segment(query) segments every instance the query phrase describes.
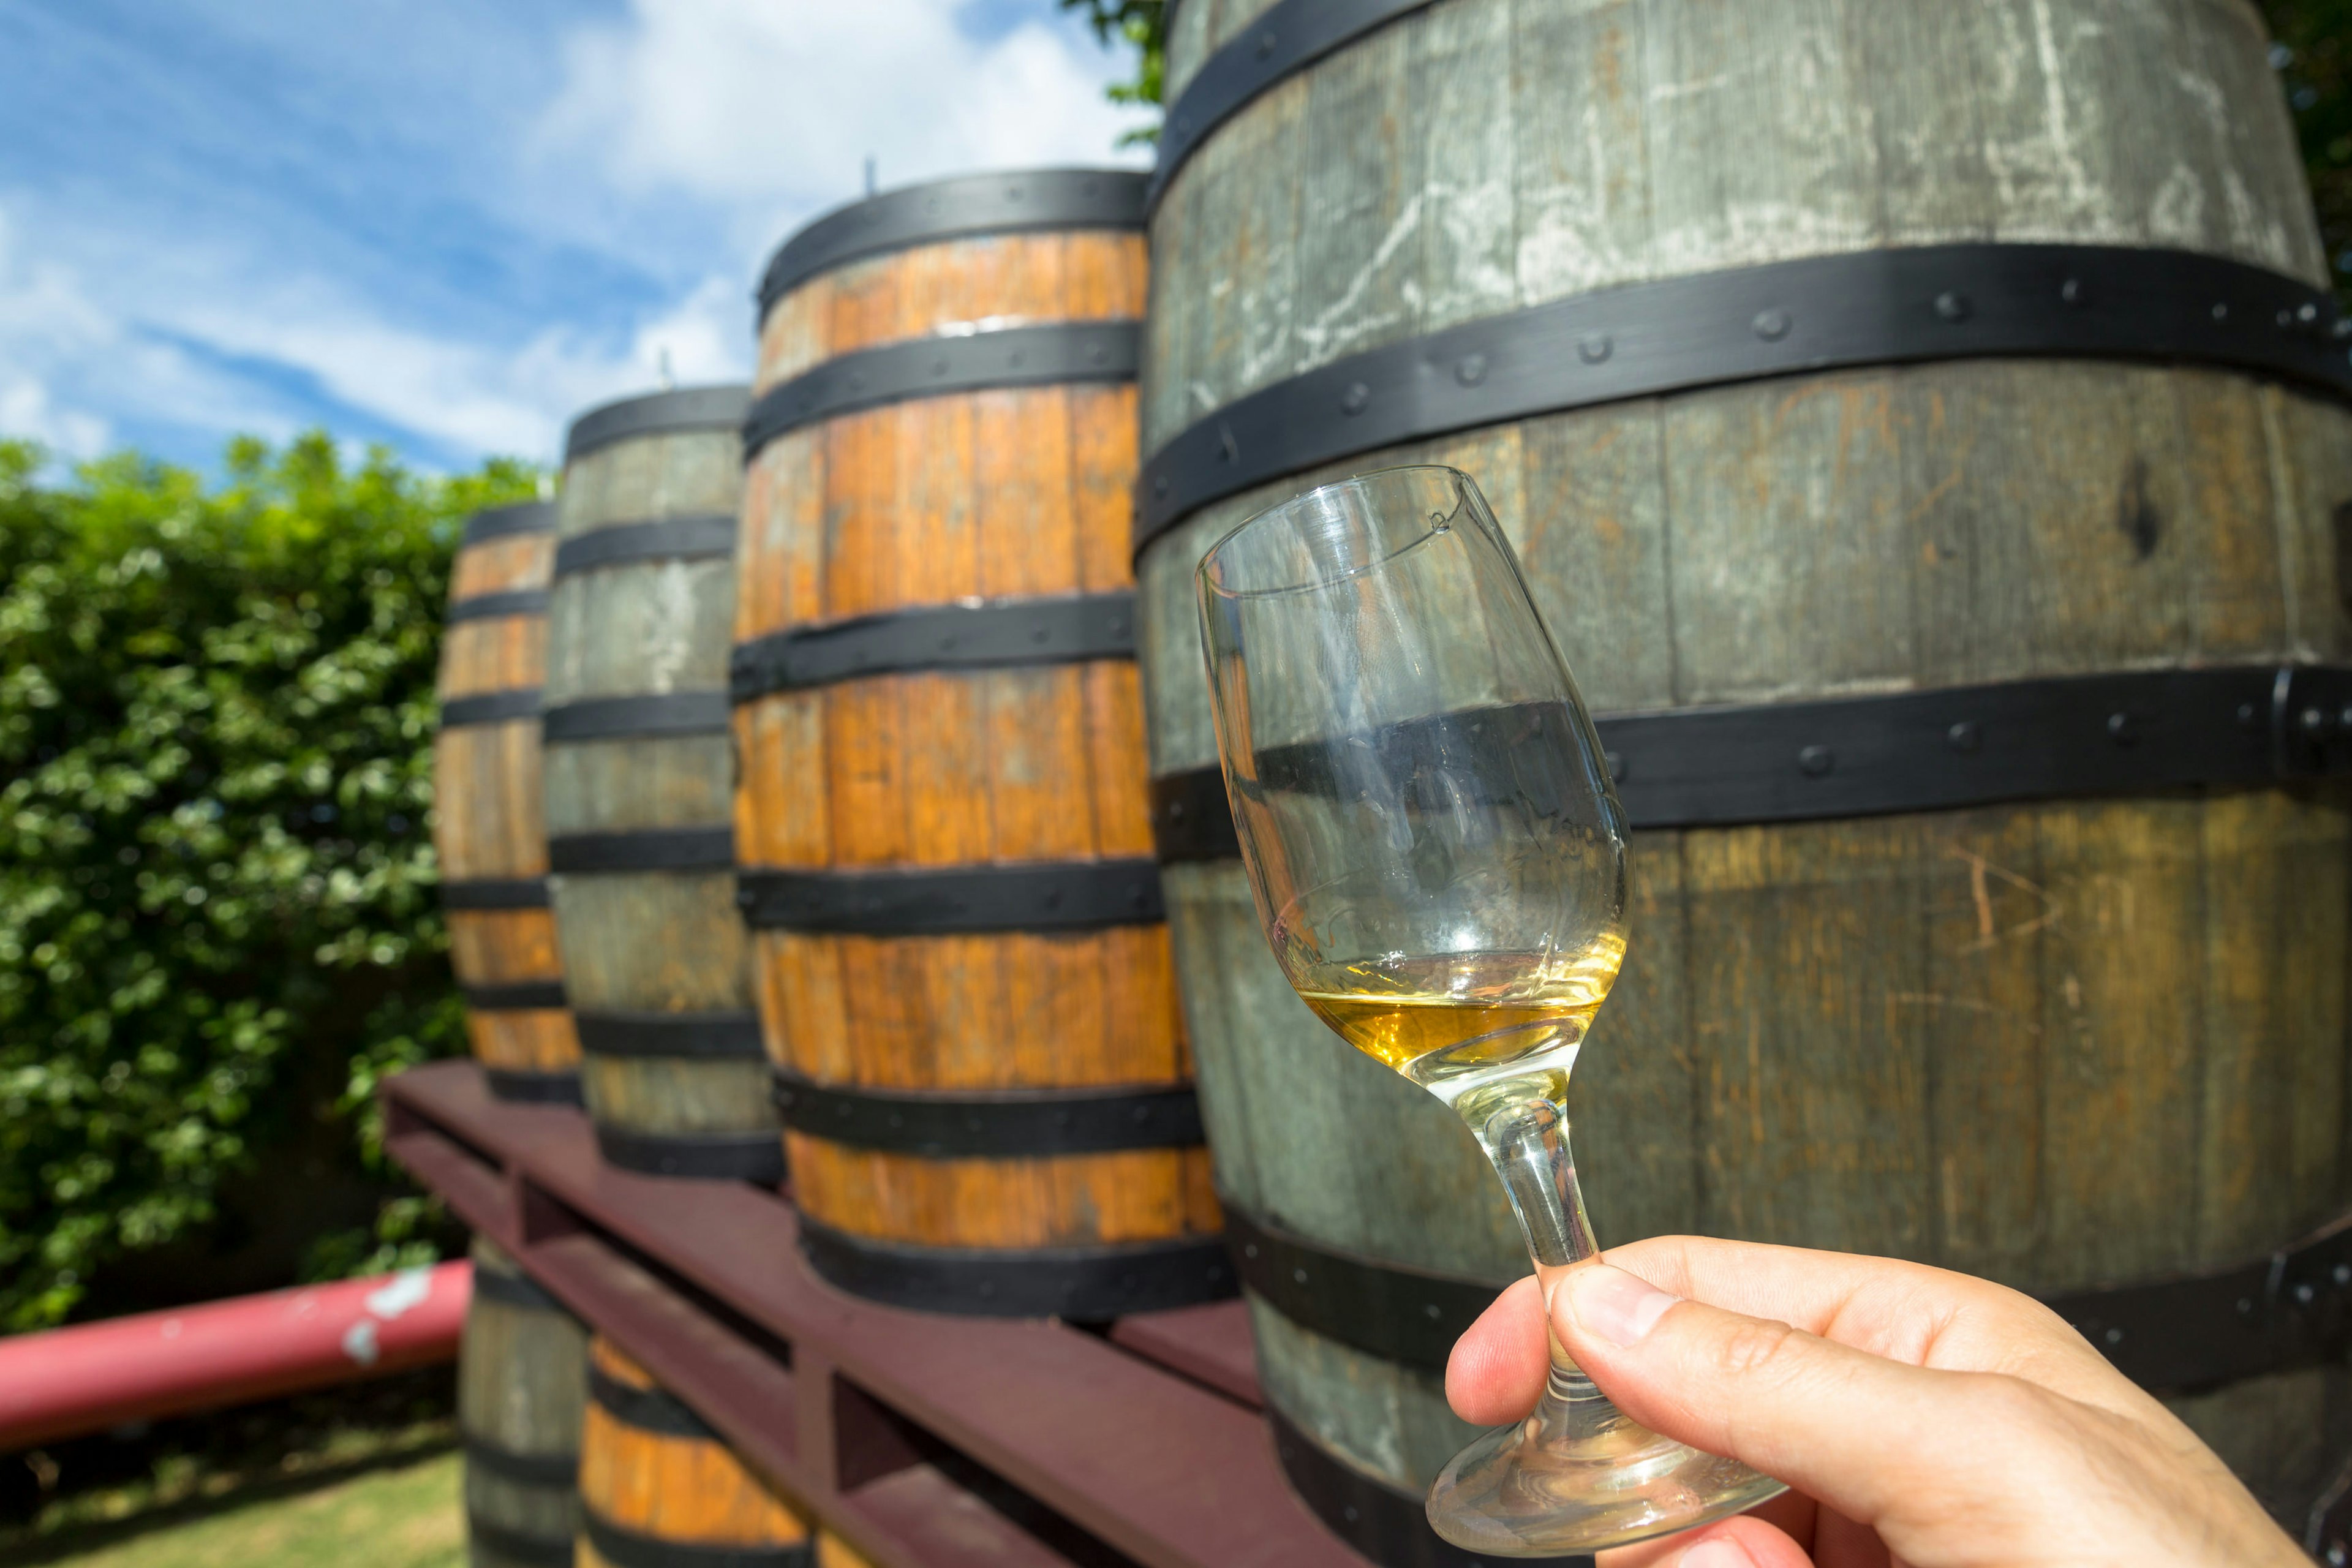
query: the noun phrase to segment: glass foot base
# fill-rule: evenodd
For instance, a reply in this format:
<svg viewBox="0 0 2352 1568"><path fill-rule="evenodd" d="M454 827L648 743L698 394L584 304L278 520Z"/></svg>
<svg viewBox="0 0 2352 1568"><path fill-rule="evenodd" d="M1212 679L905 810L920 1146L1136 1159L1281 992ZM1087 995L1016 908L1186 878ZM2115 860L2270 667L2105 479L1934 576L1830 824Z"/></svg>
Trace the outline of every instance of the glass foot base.
<svg viewBox="0 0 2352 1568"><path fill-rule="evenodd" d="M1495 1556L1540 1556L1592 1552L1694 1527L1748 1509L1785 1490L1785 1485L1732 1459L1713 1456L1650 1432L1619 1411L1595 1389L1591 1396L1565 1402L1548 1395L1535 1416L1491 1431L1454 1457L1431 1488L1426 1516L1438 1535L1455 1547Z"/></svg>

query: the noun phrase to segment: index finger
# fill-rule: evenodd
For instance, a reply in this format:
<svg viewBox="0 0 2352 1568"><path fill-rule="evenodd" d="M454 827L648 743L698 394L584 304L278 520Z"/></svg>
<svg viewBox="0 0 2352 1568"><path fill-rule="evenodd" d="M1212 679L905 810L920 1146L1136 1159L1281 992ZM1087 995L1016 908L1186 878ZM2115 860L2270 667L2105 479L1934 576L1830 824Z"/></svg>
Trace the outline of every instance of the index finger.
<svg viewBox="0 0 2352 1568"><path fill-rule="evenodd" d="M1969 1275L1906 1261L1858 1255L1686 1236L1652 1237L1607 1250L1602 1259L1671 1293L1754 1317L1777 1320L1829 1340L1897 1362L1944 1370L2003 1373L2107 1409L2145 1416L2155 1405L2056 1314L2021 1292Z"/></svg>

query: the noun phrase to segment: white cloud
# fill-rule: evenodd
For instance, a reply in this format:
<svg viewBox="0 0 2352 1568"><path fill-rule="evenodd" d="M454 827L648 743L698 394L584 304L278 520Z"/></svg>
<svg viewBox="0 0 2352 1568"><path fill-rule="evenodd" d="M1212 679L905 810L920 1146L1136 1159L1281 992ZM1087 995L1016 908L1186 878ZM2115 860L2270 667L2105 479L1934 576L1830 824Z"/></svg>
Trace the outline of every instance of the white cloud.
<svg viewBox="0 0 2352 1568"><path fill-rule="evenodd" d="M635 195L679 192L733 208L739 243L772 245L787 226L856 194L866 157L874 156L885 185L983 168L1140 161L1138 153L1113 154L1114 142L1139 116L1107 103L1103 90L1121 63L1073 29L1034 18L984 42L959 24L968 0L634 0L627 22L583 27L565 41L566 84L542 119L537 142L541 154L584 153L602 166L615 187Z"/></svg>
<svg viewBox="0 0 2352 1568"><path fill-rule="evenodd" d="M869 154L887 186L965 170L1112 162L1115 138L1139 117L1103 100L1124 60L1038 0L1023 21L985 37L969 28L971 0L633 0L624 20L579 26L557 42L561 81L523 144L486 142L484 155L509 186L498 219L538 244L583 252L618 275L670 279L652 302L589 319L532 307L525 294L462 325L396 288L396 273L338 264L334 250L289 242L267 208L234 200L213 205L215 225L36 185L0 192L0 434L30 435L72 458L163 425L216 437L244 431L278 438L343 406L457 453L509 452L551 460L567 421L593 404L653 387L664 359L679 384L742 377L752 357L751 288L767 252L797 223L856 194ZM478 199L499 199L480 163L465 173ZM458 172L418 164L399 174L456 180ZM358 105L362 121L400 107Z"/></svg>
<svg viewBox="0 0 2352 1568"><path fill-rule="evenodd" d="M125 422L155 421L219 436L248 432L281 440L311 420L299 399L270 391L235 367L242 360L297 373L338 403L461 452L553 457L565 423L584 406L654 386L664 353L681 384L740 376L748 361L749 307L741 285L714 275L615 345L560 322L542 327L518 349L401 327L370 301L291 261L184 237L170 248L142 242L139 235L42 207L37 222L16 222L0 207L0 435L31 437L74 459L103 451ZM17 236L41 233L44 254L30 258Z"/></svg>

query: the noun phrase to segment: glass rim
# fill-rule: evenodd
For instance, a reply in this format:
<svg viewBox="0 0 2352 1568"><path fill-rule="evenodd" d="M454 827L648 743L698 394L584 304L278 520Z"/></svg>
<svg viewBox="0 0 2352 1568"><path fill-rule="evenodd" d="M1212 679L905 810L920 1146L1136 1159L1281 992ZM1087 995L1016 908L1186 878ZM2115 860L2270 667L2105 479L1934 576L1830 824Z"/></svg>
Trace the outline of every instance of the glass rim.
<svg viewBox="0 0 2352 1568"><path fill-rule="evenodd" d="M1375 560L1305 582L1264 588L1240 589L1226 586L1214 580L1210 573L1221 552L1239 536L1272 518L1332 491L1363 488L1372 481L1391 476L1412 473L1442 473L1451 479L1458 502L1475 487L1467 472L1446 464L1419 463L1389 465L1316 485L1255 512L1223 534L1204 552L1194 573L1200 587L1224 599L1266 598L1311 592L1381 571L1445 531L1441 525L1425 526L1420 533Z"/></svg>

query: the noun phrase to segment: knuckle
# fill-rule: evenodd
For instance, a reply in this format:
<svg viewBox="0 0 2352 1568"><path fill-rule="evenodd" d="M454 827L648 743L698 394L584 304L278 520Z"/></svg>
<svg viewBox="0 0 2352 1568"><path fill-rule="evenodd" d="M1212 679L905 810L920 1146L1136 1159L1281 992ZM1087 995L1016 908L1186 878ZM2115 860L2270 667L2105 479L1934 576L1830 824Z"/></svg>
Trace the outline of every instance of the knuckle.
<svg viewBox="0 0 2352 1568"><path fill-rule="evenodd" d="M1733 1324L1717 1346L1716 1356L1720 1372L1726 1376L1742 1378L1775 1375L1787 1369L1800 1334L1790 1324L1774 1320L1747 1319Z"/></svg>

